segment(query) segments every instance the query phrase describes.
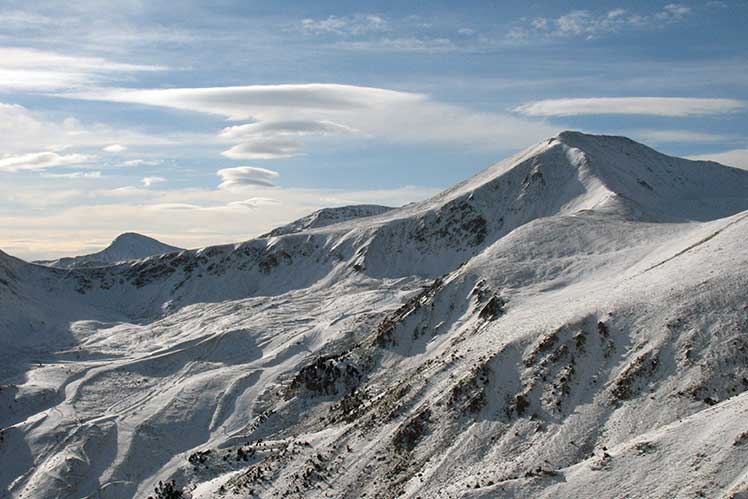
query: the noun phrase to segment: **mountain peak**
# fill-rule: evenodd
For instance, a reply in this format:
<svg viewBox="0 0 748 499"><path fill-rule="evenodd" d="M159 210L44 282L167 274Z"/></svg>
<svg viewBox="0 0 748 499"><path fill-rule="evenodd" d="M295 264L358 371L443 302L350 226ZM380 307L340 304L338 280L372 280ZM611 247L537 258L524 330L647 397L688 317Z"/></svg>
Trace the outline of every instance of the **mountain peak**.
<svg viewBox="0 0 748 499"><path fill-rule="evenodd" d="M567 149L567 156L578 166L586 169L587 183L591 177L613 196L647 217L662 220L710 220L730 215L745 209L748 189L748 172L711 162L695 161L669 156L624 136L586 134L578 131L563 131L555 139Z"/></svg>
<svg viewBox="0 0 748 499"><path fill-rule="evenodd" d="M119 244L131 243L144 242L161 242L151 237L147 236L134 232L126 232L119 235L110 243L110 247Z"/></svg>
<svg viewBox="0 0 748 499"><path fill-rule="evenodd" d="M584 147L585 145L617 143L621 145L627 145L633 147L639 147L654 151L653 149L628 137L619 135L595 134L586 133L574 130L566 130L559 133L554 139L562 143L572 147Z"/></svg>
<svg viewBox="0 0 748 499"><path fill-rule="evenodd" d="M152 256L181 251L181 248L165 244L153 238L134 232L125 232L116 237L105 249L96 253L51 261L43 261L35 262L54 267L65 268L100 267L114 264L125 261L142 259Z"/></svg>
<svg viewBox="0 0 748 499"><path fill-rule="evenodd" d="M557 135L556 138L561 141L564 141L569 139L573 139L577 137L584 136L592 136L582 132L574 130L564 130Z"/></svg>

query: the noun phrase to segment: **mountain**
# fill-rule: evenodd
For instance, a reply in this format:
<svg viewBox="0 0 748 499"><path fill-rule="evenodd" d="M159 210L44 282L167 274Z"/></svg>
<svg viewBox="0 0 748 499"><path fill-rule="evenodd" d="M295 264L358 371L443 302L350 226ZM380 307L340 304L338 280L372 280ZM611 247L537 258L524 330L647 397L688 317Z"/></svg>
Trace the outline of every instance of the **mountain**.
<svg viewBox="0 0 748 499"><path fill-rule="evenodd" d="M136 260L162 254L179 252L183 249L162 243L154 238L135 233L123 233L113 240L109 246L100 252L81 256L64 258L56 260L33 262L38 264L52 267L61 268L102 267L109 265L131 260Z"/></svg>
<svg viewBox="0 0 748 499"><path fill-rule="evenodd" d="M621 498L739 498L748 495L748 305L744 296L748 281L748 172L712 163L672 158L625 138L564 132L493 166L429 200L374 215L240 243L164 255L97 268L51 269L0 255L0 486L11 497L176 497L172 488L194 499L256 497Z"/></svg>
<svg viewBox="0 0 748 499"><path fill-rule="evenodd" d="M266 238L296 233L309 229L321 227L350 220L379 215L393 209L394 208L376 205L354 205L348 206L321 209L314 212L309 215L284 226L277 228L266 234L259 237Z"/></svg>

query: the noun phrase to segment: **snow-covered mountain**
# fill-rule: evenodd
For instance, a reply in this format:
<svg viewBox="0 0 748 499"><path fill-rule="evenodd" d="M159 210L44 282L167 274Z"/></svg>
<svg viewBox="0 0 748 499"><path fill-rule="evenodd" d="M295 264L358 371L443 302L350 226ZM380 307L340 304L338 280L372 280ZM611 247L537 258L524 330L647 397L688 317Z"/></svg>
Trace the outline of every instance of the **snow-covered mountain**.
<svg viewBox="0 0 748 499"><path fill-rule="evenodd" d="M748 172L712 163L672 158L625 138L565 132L499 163L431 199L379 214L235 244L174 253L101 268L57 269L34 265L0 254L0 481L8 497L166 497L171 488L195 499L252 497L619 498L739 498L748 495L748 303L744 294L748 283Z"/></svg>
<svg viewBox="0 0 748 499"><path fill-rule="evenodd" d="M259 237L265 238L296 233L309 229L323 227L340 222L382 214L393 209L393 208L377 205L352 205L348 206L329 208L323 208L284 226L279 227Z"/></svg>
<svg viewBox="0 0 748 499"><path fill-rule="evenodd" d="M182 248L167 245L153 238L136 233L123 233L114 239L108 247L101 251L91 254L74 257L68 257L55 260L33 262L38 264L52 267L61 268L102 267L122 262L146 258L151 256L182 251Z"/></svg>

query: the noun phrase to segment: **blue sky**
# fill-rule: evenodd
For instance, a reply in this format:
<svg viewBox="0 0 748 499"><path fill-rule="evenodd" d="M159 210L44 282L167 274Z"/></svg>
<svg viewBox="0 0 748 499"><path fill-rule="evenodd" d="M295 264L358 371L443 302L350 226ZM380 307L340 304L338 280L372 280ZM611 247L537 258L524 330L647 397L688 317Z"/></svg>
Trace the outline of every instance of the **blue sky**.
<svg viewBox="0 0 748 499"><path fill-rule="evenodd" d="M187 248L243 240L323 206L357 203L398 205L429 196L516 151L565 129L626 135L671 154L712 159L748 169L748 2L742 0L691 2L339 2L185 2L122 1L0 2L0 249L24 258L54 257L99 249L120 232L139 231Z"/></svg>

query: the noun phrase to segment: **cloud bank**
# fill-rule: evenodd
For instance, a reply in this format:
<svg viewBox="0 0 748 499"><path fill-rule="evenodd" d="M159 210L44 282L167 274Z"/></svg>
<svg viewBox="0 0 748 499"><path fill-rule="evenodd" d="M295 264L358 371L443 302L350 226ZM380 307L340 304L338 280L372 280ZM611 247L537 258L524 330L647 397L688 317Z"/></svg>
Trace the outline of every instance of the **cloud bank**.
<svg viewBox="0 0 748 499"><path fill-rule="evenodd" d="M689 159L709 161L714 161L726 165L748 170L748 148L746 149L737 149L721 152L698 155L689 156Z"/></svg>
<svg viewBox="0 0 748 499"><path fill-rule="evenodd" d="M369 87L334 84L281 84L226 87L161 89L105 89L93 92L61 94L66 97L143 104L220 115L236 121L245 120L251 123L225 128L218 139L238 143L223 154L233 159L269 159L296 156L302 152L301 138L355 136L363 138L375 137L393 142L472 145L501 149L515 148L554 134L558 129L545 123L504 113L476 111L452 104L436 101L424 94Z"/></svg>
<svg viewBox="0 0 748 499"><path fill-rule="evenodd" d="M625 115L653 115L658 116L681 117L730 113L748 110L746 103L735 99L658 97L616 97L614 98L585 98L551 99L532 102L516 107L514 111L528 116L547 117L614 114Z"/></svg>

